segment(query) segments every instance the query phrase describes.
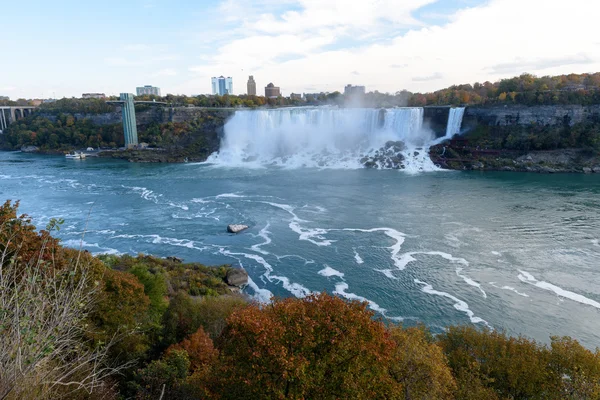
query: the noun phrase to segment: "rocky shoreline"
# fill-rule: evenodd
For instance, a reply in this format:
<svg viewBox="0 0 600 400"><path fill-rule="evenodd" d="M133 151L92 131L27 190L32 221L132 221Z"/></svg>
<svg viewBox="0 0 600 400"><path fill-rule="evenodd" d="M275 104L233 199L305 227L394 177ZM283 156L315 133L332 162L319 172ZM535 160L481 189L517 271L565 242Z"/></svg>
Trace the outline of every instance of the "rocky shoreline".
<svg viewBox="0 0 600 400"><path fill-rule="evenodd" d="M184 149L179 150L169 149L145 149L143 150L129 150L101 151L98 155L98 157L124 160L126 161L140 163L174 163L197 162L204 162L210 154L195 154Z"/></svg>
<svg viewBox="0 0 600 400"><path fill-rule="evenodd" d="M582 173L587 174L600 173L600 156L584 149L571 149L520 151L475 148L453 144L452 142L445 142L431 147L429 155L432 161L441 168L455 170L471 170L546 173ZM97 157L117 159L137 163L170 163L203 162L215 151L219 151L217 145L203 147L201 151L187 148L110 150L98 152L92 155ZM405 149L403 143L390 141L372 157L364 157L359 161L367 168L403 169L404 165L404 158L400 152ZM65 151L53 150L46 151L34 146L28 146L21 149L22 152L49 155L62 155Z"/></svg>
<svg viewBox="0 0 600 400"><path fill-rule="evenodd" d="M471 148L462 146L453 146L446 143L437 145L430 148L430 156L433 162L443 168L454 170L471 170L546 173L582 173L587 174L600 173L600 157L584 149L573 149L543 150L523 152L504 150Z"/></svg>

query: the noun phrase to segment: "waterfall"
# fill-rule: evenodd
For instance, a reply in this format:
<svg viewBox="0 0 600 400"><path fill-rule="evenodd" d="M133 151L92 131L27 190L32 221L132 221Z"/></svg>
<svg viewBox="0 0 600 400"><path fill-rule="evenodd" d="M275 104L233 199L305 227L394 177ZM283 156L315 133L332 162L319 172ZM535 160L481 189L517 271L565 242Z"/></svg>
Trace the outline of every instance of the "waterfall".
<svg viewBox="0 0 600 400"><path fill-rule="evenodd" d="M366 108L342 109L327 107L300 107L262 110L239 110L226 124L220 150L209 158L208 162L228 166L255 166L274 165L290 168L308 167L327 168L361 168L367 166L382 168L401 168L411 171L436 170L428 155L428 145L433 139L433 133L423 129L423 108L370 109Z"/></svg>
<svg viewBox="0 0 600 400"><path fill-rule="evenodd" d="M451 108L449 114L445 138L452 138L456 134L460 133L463 118L465 109L464 107L459 107L455 108Z"/></svg>

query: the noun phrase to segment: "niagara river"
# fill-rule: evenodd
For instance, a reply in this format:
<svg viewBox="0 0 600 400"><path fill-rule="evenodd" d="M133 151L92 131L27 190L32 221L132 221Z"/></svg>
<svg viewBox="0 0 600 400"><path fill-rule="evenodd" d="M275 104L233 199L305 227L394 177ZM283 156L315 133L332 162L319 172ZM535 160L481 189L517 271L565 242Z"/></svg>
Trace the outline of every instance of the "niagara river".
<svg viewBox="0 0 600 400"><path fill-rule="evenodd" d="M210 265L231 264L245 268L251 278L245 292L260 302L268 302L272 295L302 297L314 292L326 291L348 299L365 301L381 318L410 325L424 323L437 333L452 324L472 324L548 341L549 335L570 335L591 348L600 343L600 180L597 175L551 175L441 170L428 159L426 146L437 141L419 122L419 109L406 109L386 113L363 111L346 116L338 112L240 112L228 123L220 152L204 163L162 165L129 163L102 159L72 160L14 152L0 153L0 198L21 201L20 210L30 215L40 229L53 218L65 218L65 223L57 234L65 245L96 253L173 256ZM385 142L398 140L405 144L396 154L384 155ZM237 235L227 234L226 225L243 222L251 228ZM447 138L460 131L460 120L449 123ZM375 158L379 168L363 168L360 159ZM458 119L462 118L460 109L450 112ZM399 164L399 168L386 168L386 163Z"/></svg>

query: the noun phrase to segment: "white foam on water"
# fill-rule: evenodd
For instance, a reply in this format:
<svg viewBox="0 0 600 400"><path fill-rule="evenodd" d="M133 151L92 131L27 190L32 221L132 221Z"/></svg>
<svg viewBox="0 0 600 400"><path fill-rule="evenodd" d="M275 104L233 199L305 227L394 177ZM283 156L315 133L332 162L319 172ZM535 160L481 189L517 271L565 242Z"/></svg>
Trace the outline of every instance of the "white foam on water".
<svg viewBox="0 0 600 400"><path fill-rule="evenodd" d="M263 257L253 254L232 252L223 248L220 249L221 254L232 256L240 256L254 261L263 266L265 270L264 276L271 282L274 280L279 281L283 287L295 296L299 298L305 297L311 294L311 291L305 287L297 283L291 282L288 277L273 275L273 268Z"/></svg>
<svg viewBox="0 0 600 400"><path fill-rule="evenodd" d="M261 249L262 246L266 246L272 242L272 239L268 236L271 232L268 231L270 224L268 224L259 232L258 236L262 237L264 240L264 242L251 246L252 250L262 254L265 255L271 254L270 253L266 251Z"/></svg>
<svg viewBox="0 0 600 400"><path fill-rule="evenodd" d="M384 232L384 234L396 241L392 246L388 247L389 250L391 250L391 258L394 263L398 269L403 270L406 264L411 261L406 262L402 257L398 255L405 240L405 234L392 228L382 227L381 228L363 229L350 228L346 228L342 229L343 231L362 232L368 233L377 232ZM337 230L336 228L331 230Z"/></svg>
<svg viewBox="0 0 600 400"><path fill-rule="evenodd" d="M531 274L525 271L519 270L520 274L518 275L518 279L524 282L545 290L552 291L557 295L561 297L567 298L576 302L594 307L600 310L600 303L594 300L588 298L584 296L561 288L557 286L547 282L543 281L539 281Z"/></svg>
<svg viewBox="0 0 600 400"><path fill-rule="evenodd" d="M223 193L225 194L220 194L214 197L217 199L224 198L244 198L248 197L248 196L236 194L237 193Z"/></svg>
<svg viewBox="0 0 600 400"><path fill-rule="evenodd" d="M425 251L427 252L418 251L408 252L397 255L400 249L398 246L394 259L394 263L396 267L400 270L404 270L409 263L416 261L415 255L428 255L439 256L453 263L467 266L470 264L465 259L452 256L452 255L444 252L438 251Z"/></svg>
<svg viewBox="0 0 600 400"><path fill-rule="evenodd" d="M254 299L261 303L266 304L270 303L273 296L273 293L268 290L263 288L259 288L257 284L249 277L248 278L248 285L254 292L254 296L252 296Z"/></svg>
<svg viewBox="0 0 600 400"><path fill-rule="evenodd" d="M375 271L383 274L390 279L397 280L399 279L393 275L393 270L389 269L379 270L381 269L376 269Z"/></svg>
<svg viewBox="0 0 600 400"><path fill-rule="evenodd" d="M501 253L496 251L491 251L491 254L498 256L501 256Z"/></svg>
<svg viewBox="0 0 600 400"><path fill-rule="evenodd" d="M191 202L196 203L206 204L214 202L215 201L209 200L204 199L206 198L192 198Z"/></svg>
<svg viewBox="0 0 600 400"><path fill-rule="evenodd" d="M487 298L487 295L479 283L470 278L465 275L461 274L463 268L459 267L456 270L456 275L463 279L467 284L475 287L479 289L481 292L484 298Z"/></svg>
<svg viewBox="0 0 600 400"><path fill-rule="evenodd" d="M173 202L169 202L168 205L170 205L172 207L180 208L185 211L189 210L189 207L187 205L183 204L178 204Z"/></svg>
<svg viewBox="0 0 600 400"><path fill-rule="evenodd" d="M279 261L283 259L290 258L296 258L300 259L304 261L304 265L313 264L315 264L315 262L316 261L307 259L299 255L292 254L288 255L279 255L273 254L278 260Z"/></svg>
<svg viewBox="0 0 600 400"><path fill-rule="evenodd" d="M318 274L322 276L327 277L335 276L340 278L344 278L344 273L343 273L332 268L326 265L325 264L325 268L319 271Z"/></svg>
<svg viewBox="0 0 600 400"><path fill-rule="evenodd" d="M335 285L335 289L333 293L345 298L349 300L355 300L368 303L369 308L370 308L374 311L378 312L385 316L386 310L373 301L361 296L351 293L347 292L349 285L345 282L340 282ZM400 318L399 316L395 318Z"/></svg>
<svg viewBox="0 0 600 400"><path fill-rule="evenodd" d="M489 282L490 285L499 289L504 290L511 291L523 297L530 297L529 295L524 293L520 292L513 287L509 286L497 286L495 282Z"/></svg>
<svg viewBox="0 0 600 400"><path fill-rule="evenodd" d="M302 208L302 211L306 212L317 213L323 213L327 212L327 209L323 207L319 206L304 205Z"/></svg>
<svg viewBox="0 0 600 400"><path fill-rule="evenodd" d="M364 262L364 261L356 250L356 249L353 248L354 252L354 258L357 264L363 264Z"/></svg>
<svg viewBox="0 0 600 400"><path fill-rule="evenodd" d="M179 247L183 247L196 250L203 251L209 249L209 247L203 246L198 247L194 241L186 239L181 239L166 237L161 236L156 234L144 235L125 234L121 234L110 237L112 238L139 239L145 239L151 243L156 244L164 244Z"/></svg>
<svg viewBox="0 0 600 400"><path fill-rule="evenodd" d="M299 240L308 241L318 246L329 246L336 241L334 240L327 240L324 236L329 230L318 228L311 229L309 228L303 228L300 224L307 221L300 218L296 215L292 206L285 204L271 202L261 201L260 202L286 211L293 217L288 226L290 229L299 235Z"/></svg>
<svg viewBox="0 0 600 400"><path fill-rule="evenodd" d="M414 279L414 282L422 286L421 291L428 294L435 295L448 298L455 302L454 308L466 314L469 318L472 323L475 324L481 323L487 326L488 328L493 329L491 325L486 321L479 317L475 316L473 311L471 311L467 303L448 293L439 291L433 289L433 286L426 282L421 281L417 279Z"/></svg>
<svg viewBox="0 0 600 400"><path fill-rule="evenodd" d="M594 246L596 246L600 247L600 239L592 239L591 242Z"/></svg>
<svg viewBox="0 0 600 400"><path fill-rule="evenodd" d="M111 248L102 246L96 243L89 243L82 239L70 239L61 241L62 246L73 248L78 250L83 249L92 249L94 248L99 250L92 252L92 255L108 254L115 255L121 255L126 253L121 252L116 249Z"/></svg>
<svg viewBox="0 0 600 400"><path fill-rule="evenodd" d="M160 201L157 199L163 195L158 195L153 191L147 188L143 187L134 186L132 187L123 185L121 186L127 189L131 189L134 193L139 194L142 199L154 202L156 205Z"/></svg>

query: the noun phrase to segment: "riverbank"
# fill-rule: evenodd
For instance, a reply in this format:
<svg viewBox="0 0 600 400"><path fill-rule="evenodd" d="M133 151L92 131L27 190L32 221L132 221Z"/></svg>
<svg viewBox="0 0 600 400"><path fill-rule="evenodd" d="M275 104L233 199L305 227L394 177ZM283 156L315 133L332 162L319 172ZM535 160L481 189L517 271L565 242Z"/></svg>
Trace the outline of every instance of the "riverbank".
<svg viewBox="0 0 600 400"><path fill-rule="evenodd" d="M141 149L119 150L102 151L98 153L98 157L124 160L126 161L140 163L173 163L196 162L204 162L212 152L212 147L206 151L198 152L191 151L185 148L179 149L160 149Z"/></svg>
<svg viewBox="0 0 600 400"><path fill-rule="evenodd" d="M458 170L502 171L517 172L556 173L600 173L600 157L592 152L581 149L568 149L527 151L518 151L474 148L453 142L436 145L430 148L430 157L434 163L445 169Z"/></svg>

